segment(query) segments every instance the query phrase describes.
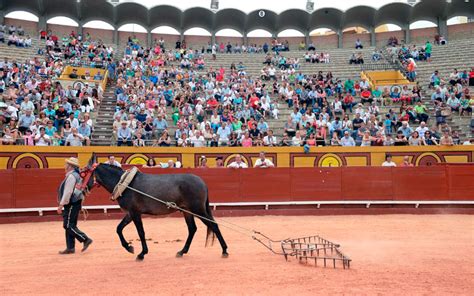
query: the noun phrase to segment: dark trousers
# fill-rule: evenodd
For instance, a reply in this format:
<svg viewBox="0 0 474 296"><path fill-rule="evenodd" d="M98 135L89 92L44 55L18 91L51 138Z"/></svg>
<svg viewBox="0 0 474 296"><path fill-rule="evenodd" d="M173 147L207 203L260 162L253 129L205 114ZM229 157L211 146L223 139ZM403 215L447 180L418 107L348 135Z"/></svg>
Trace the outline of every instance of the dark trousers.
<svg viewBox="0 0 474 296"><path fill-rule="evenodd" d="M87 235L77 228L77 222L78 218L82 205L82 199L77 202L71 203L64 206L63 215L63 226L65 230L66 244L68 249L75 249L75 239L82 243L88 239Z"/></svg>

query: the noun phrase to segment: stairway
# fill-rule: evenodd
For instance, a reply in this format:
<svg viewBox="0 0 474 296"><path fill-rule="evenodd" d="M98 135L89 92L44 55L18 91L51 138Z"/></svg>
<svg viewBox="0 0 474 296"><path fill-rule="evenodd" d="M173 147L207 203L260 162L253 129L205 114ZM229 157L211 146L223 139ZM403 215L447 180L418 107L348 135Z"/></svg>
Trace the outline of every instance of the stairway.
<svg viewBox="0 0 474 296"><path fill-rule="evenodd" d="M104 93L104 96L96 116L94 126L94 131L92 135L92 146L109 146L116 143L111 143L112 129L114 119L113 116L115 112L116 101L114 93L116 87L108 87Z"/></svg>

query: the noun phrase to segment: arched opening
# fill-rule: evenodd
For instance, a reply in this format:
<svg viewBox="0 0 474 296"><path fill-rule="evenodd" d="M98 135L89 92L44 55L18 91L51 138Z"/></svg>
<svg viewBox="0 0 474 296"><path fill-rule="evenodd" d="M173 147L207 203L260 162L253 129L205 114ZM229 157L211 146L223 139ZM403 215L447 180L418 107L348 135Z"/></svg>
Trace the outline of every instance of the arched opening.
<svg viewBox="0 0 474 296"><path fill-rule="evenodd" d="M11 25L18 27L21 26L25 33L25 34L36 35L38 31L38 24L39 18L35 15L29 12L23 11L15 11L9 13L5 15L4 24L8 27ZM8 34L8 28L6 32Z"/></svg>
<svg viewBox="0 0 474 296"><path fill-rule="evenodd" d="M331 29L327 28L319 28L315 29L310 32L310 36L317 36L332 35L337 33Z"/></svg>
<svg viewBox="0 0 474 296"><path fill-rule="evenodd" d="M433 22L425 20L422 20L411 23L409 27L411 32L410 34L411 36L411 40L410 40L412 44L422 44L429 40L432 41L435 35L438 34L438 30L437 26L438 25ZM416 33L414 32L412 31L416 31Z"/></svg>
<svg viewBox="0 0 474 296"><path fill-rule="evenodd" d="M105 43L113 43L114 39L114 27L110 24L106 22L98 20L94 20L88 22L83 25L83 33L86 38L90 37L91 39L96 40L100 40L104 42Z"/></svg>
<svg viewBox="0 0 474 296"><path fill-rule="evenodd" d="M39 20L39 18L35 15L29 12L23 11L14 11L9 13L4 17L7 18L21 20L34 22L38 22Z"/></svg>
<svg viewBox="0 0 474 296"><path fill-rule="evenodd" d="M472 24L473 26L472 20L467 17L458 15L451 18L447 20L447 24L448 26L447 28L448 36L450 40L457 40L472 39Z"/></svg>
<svg viewBox="0 0 474 296"><path fill-rule="evenodd" d="M165 48L172 46L174 46L175 42L180 38L180 32L176 29L170 26L158 26L151 31L152 35L153 44L158 44L161 40Z"/></svg>
<svg viewBox="0 0 474 296"><path fill-rule="evenodd" d="M83 25L83 28L85 28L100 29L105 30L114 30L114 27L110 24L106 22L98 20L94 20L88 22Z"/></svg>
<svg viewBox="0 0 474 296"><path fill-rule="evenodd" d="M47 29L51 31L54 35L61 36L67 36L73 32L77 33L78 23L72 19L67 17L61 16L57 16L59 17L54 17L47 20Z"/></svg>
<svg viewBox="0 0 474 296"><path fill-rule="evenodd" d="M349 33L352 34L360 34L369 33L369 32L366 28L362 27L359 27L356 26L352 27L348 27L342 30L343 34Z"/></svg>
<svg viewBox="0 0 474 296"><path fill-rule="evenodd" d="M269 32L269 31L261 29L255 29L257 30L253 30L247 33L247 37L263 37L268 38L272 37L272 33Z"/></svg>
<svg viewBox="0 0 474 296"><path fill-rule="evenodd" d="M60 16L56 16L58 17L54 17L47 20L47 24L57 25L74 27L78 27L79 25L76 21L68 17Z"/></svg>
<svg viewBox="0 0 474 296"><path fill-rule="evenodd" d="M180 35L179 31L172 27L168 26L161 26L154 28L151 32L151 33L156 34L161 34L176 35Z"/></svg>
<svg viewBox="0 0 474 296"><path fill-rule="evenodd" d="M232 29L222 29L218 31L217 31L215 35L221 37L238 37L242 38L243 36L239 31Z"/></svg>
<svg viewBox="0 0 474 296"><path fill-rule="evenodd" d="M277 36L280 37L304 37L304 34L301 32L297 30L291 29L286 29L288 30L284 30L280 32L279 32Z"/></svg>
<svg viewBox="0 0 474 296"><path fill-rule="evenodd" d="M395 24L392 24L388 23L386 24L382 24L375 28L375 32L378 33L390 32L397 31L401 31L402 29L401 27Z"/></svg>
<svg viewBox="0 0 474 296"><path fill-rule="evenodd" d="M206 47L211 40L211 33L207 30L203 28L199 27L194 27L185 31L184 34L185 38L184 39L186 43L187 48L192 49L199 49L203 47Z"/></svg>
<svg viewBox="0 0 474 296"><path fill-rule="evenodd" d="M369 32L368 28L358 26L354 26L352 27L348 27L343 29L342 32L343 32L342 39L342 44L344 48L353 48L360 42L363 47L366 47L371 46L371 35Z"/></svg>
<svg viewBox="0 0 474 296"><path fill-rule="evenodd" d="M142 33L147 33L147 30L142 26L138 24L134 24L133 23L129 24L125 24L119 27L118 30L119 31L123 32Z"/></svg>
<svg viewBox="0 0 474 296"><path fill-rule="evenodd" d="M119 33L118 32L120 44L126 44L130 38L135 44L143 45L142 46L147 44L147 32L145 28L139 24L129 23L130 24L125 24L119 27L118 29Z"/></svg>
<svg viewBox="0 0 474 296"><path fill-rule="evenodd" d="M191 36L211 36L211 33L207 30L203 28L199 27L194 27L189 29L184 32L184 35Z"/></svg>
<svg viewBox="0 0 474 296"><path fill-rule="evenodd" d="M411 31L413 29L418 29L431 28L438 27L436 26L438 25L433 22L425 20L422 20L418 21L411 23L409 27Z"/></svg>
<svg viewBox="0 0 474 296"><path fill-rule="evenodd" d="M310 44L307 46L312 45L319 49L320 48L337 48L338 46L338 37L337 33L333 30L329 28L316 28L310 32Z"/></svg>
<svg viewBox="0 0 474 296"><path fill-rule="evenodd" d="M462 24L470 22L469 21L468 17L462 16L456 16L447 20L447 25L455 25Z"/></svg>

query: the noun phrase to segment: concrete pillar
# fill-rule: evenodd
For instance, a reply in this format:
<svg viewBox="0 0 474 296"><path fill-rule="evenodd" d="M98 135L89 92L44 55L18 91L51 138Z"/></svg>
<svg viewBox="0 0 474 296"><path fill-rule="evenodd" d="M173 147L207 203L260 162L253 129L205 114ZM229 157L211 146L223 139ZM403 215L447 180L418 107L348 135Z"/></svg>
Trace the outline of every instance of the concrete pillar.
<svg viewBox="0 0 474 296"><path fill-rule="evenodd" d="M408 25L403 28L404 34L405 43L407 44L411 43L411 37L409 25Z"/></svg>
<svg viewBox="0 0 474 296"><path fill-rule="evenodd" d="M184 30L181 30L180 37L181 44L183 42L184 38Z"/></svg>
<svg viewBox="0 0 474 296"><path fill-rule="evenodd" d="M439 17L438 20L438 34L442 36L447 40L448 40L448 32L447 23L447 19Z"/></svg>
<svg viewBox="0 0 474 296"><path fill-rule="evenodd" d="M305 33L305 48L306 50L311 42L310 33L311 32L307 31Z"/></svg>
<svg viewBox="0 0 474 296"><path fill-rule="evenodd" d="M247 33L245 30L243 33L243 44L247 46L248 46L248 40Z"/></svg>
<svg viewBox="0 0 474 296"><path fill-rule="evenodd" d="M376 37L375 28L373 27L371 28L370 29L370 33L371 37L370 42L371 46L375 47L376 45Z"/></svg>
<svg viewBox="0 0 474 296"><path fill-rule="evenodd" d="M214 45L216 42L216 37L215 32L212 32L211 39L211 45Z"/></svg>
<svg viewBox="0 0 474 296"><path fill-rule="evenodd" d="M276 32L272 32L272 38L277 38L277 33Z"/></svg>
<svg viewBox="0 0 474 296"><path fill-rule="evenodd" d="M80 23L77 30L77 34L83 36L84 36L83 31L83 25L81 24Z"/></svg>
<svg viewBox="0 0 474 296"><path fill-rule="evenodd" d="M154 45L153 42L152 38L152 34L149 30L147 33L147 47L152 47Z"/></svg>
<svg viewBox="0 0 474 296"><path fill-rule="evenodd" d="M38 22L38 31L45 30L47 31L47 27L46 16L42 15L44 16L40 16Z"/></svg>
<svg viewBox="0 0 474 296"><path fill-rule="evenodd" d="M117 29L114 30L113 39L113 43L117 46L119 46L119 33Z"/></svg>
<svg viewBox="0 0 474 296"><path fill-rule="evenodd" d="M343 34L342 30L341 30L337 32L338 38L338 48L343 48Z"/></svg>
<svg viewBox="0 0 474 296"><path fill-rule="evenodd" d="M0 23L3 24L4 24L5 20L5 16L4 18L5 15L3 11L0 11Z"/></svg>

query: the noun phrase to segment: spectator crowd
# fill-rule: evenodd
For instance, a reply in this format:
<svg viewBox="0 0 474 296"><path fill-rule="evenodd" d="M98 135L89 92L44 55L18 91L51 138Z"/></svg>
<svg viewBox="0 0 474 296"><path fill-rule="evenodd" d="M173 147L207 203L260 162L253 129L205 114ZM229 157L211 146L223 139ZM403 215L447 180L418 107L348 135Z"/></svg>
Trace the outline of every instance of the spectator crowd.
<svg viewBox="0 0 474 296"><path fill-rule="evenodd" d="M431 114L425 103L423 85L374 89L364 78L359 81L334 77L332 72L308 74L301 73L299 58L287 58L280 52L290 50L287 41L282 43L275 40L260 50L266 54L262 62L264 66L258 77L250 77L243 62L215 69L206 65L205 52L216 54L247 52L254 46L215 44L199 50L188 48L185 41L176 43L175 48L167 48L163 39L155 40L154 45L148 48L141 45L134 35L129 38L121 60L114 60L114 49L88 35L82 36L72 32L61 39L51 32L40 31L40 38L45 39L44 61L35 56L23 63L6 59L0 63L0 92L2 96L0 119L2 144L89 146L94 127L90 112L96 111L101 102L104 90L96 83L65 87L55 81L67 64L106 68L114 88L115 106L112 141L114 145L141 146L215 147L290 146L303 147L306 152L312 146L361 146L446 145L460 144L459 135L448 126L446 119L454 112L470 116L474 103L467 87L474 80L474 72L454 70L444 81L436 71L431 78L432 100L435 112ZM431 48L429 42L422 48L399 46L391 49L403 62L430 61ZM317 53L311 43L303 57L307 63L331 63L330 53ZM25 36L21 28L0 27L11 35ZM278 120L284 123L281 133L269 127ZM353 54L350 63L364 63L362 55ZM292 110L288 118L281 118L281 106ZM357 49L364 48L359 40L355 43ZM94 72L89 72L87 78L94 78Z"/></svg>

